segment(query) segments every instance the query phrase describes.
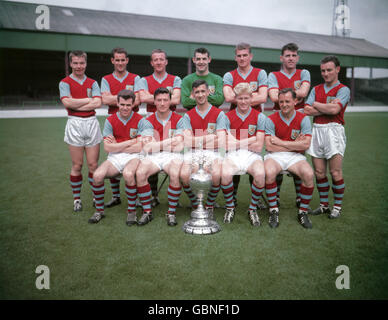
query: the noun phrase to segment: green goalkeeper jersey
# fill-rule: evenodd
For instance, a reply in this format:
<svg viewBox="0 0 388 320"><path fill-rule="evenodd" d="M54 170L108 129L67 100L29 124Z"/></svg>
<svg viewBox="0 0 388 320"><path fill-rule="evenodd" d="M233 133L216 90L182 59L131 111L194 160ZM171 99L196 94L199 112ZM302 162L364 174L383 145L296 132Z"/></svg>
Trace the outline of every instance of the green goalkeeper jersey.
<svg viewBox="0 0 388 320"><path fill-rule="evenodd" d="M208 83L209 87L210 93L208 100L210 104L217 107L223 104L224 100L223 89L223 79L219 76L213 73L209 72L207 76L200 76L195 73L188 75L182 80L181 89L181 102L184 107L189 110L196 106L196 101L190 97L192 90L192 84L195 80L200 79L204 80Z"/></svg>

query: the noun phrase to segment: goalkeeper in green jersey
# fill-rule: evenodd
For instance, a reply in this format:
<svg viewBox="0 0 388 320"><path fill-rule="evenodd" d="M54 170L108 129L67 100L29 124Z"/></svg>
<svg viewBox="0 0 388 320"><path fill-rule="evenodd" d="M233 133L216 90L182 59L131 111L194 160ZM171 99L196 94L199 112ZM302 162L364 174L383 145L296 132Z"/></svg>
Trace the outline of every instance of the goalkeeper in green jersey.
<svg viewBox="0 0 388 320"><path fill-rule="evenodd" d="M223 89L223 79L219 76L213 73L209 72L209 65L211 61L211 57L209 51L205 48L197 48L194 52L194 56L192 60L196 67L196 72L188 75L182 80L181 91L181 102L184 107L189 110L196 106L196 102L192 96L192 84L195 80L200 79L204 80L208 83L210 94L208 98L209 103L214 106L218 107L223 104L224 100Z"/></svg>

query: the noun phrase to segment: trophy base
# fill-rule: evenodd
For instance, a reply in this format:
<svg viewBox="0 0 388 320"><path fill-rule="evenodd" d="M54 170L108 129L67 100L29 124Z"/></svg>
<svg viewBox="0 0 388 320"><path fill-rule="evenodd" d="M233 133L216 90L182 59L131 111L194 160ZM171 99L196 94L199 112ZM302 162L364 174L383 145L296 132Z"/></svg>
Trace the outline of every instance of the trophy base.
<svg viewBox="0 0 388 320"><path fill-rule="evenodd" d="M182 228L185 233L200 235L204 235L217 233L217 232L221 231L221 228L217 222L213 220L209 219L200 219L192 218L192 219L188 221L184 224Z"/></svg>

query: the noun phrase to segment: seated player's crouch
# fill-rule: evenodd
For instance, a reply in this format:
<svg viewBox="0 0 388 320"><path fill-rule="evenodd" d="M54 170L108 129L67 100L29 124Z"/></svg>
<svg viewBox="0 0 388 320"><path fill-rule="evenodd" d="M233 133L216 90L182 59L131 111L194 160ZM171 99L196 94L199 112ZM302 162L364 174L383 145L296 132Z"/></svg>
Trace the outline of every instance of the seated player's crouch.
<svg viewBox="0 0 388 320"><path fill-rule="evenodd" d="M151 188L148 179L151 175L157 174L163 170L169 176L168 199L168 211L166 215L167 223L170 227L177 225L175 214L181 192L181 186L179 178L180 169L183 162L183 155L179 152L183 149L182 120L182 116L170 110L171 100L171 94L169 90L165 88L158 88L154 94L154 103L157 110L146 119L145 124L145 129L142 134L144 144L143 149L143 153L147 155L142 160L136 171L137 188L139 196L143 209L143 214L138 223L140 225L144 225L153 220L151 202Z"/></svg>
<svg viewBox="0 0 388 320"><path fill-rule="evenodd" d="M236 94L237 108L230 111L226 114L227 120L227 136L225 146L227 152L222 164L221 183L221 188L223 192L226 204L226 211L224 217L224 223L231 223L235 213L235 203L233 200L233 176L235 175L248 173L253 176L253 182L251 186L252 195L248 212L248 218L253 226L260 226L260 220L257 211L257 205L260 197L264 189L265 181L265 174L263 161L260 154L264 143L264 135L266 116L258 110L251 108L252 98L252 89L248 83L240 83L234 89L234 93Z"/></svg>
<svg viewBox="0 0 388 320"><path fill-rule="evenodd" d="M135 96L133 92L129 90L122 90L117 95L119 110L117 113L113 114L106 119L103 132L104 140L104 150L109 153L107 159L98 167L93 176L94 183L97 187L93 189L96 200L96 211L89 220L89 223L98 223L101 219L105 217L104 210L104 179L119 176L117 175L122 174L126 183L126 191L128 198L128 212L127 225L133 225L136 215L135 206L137 193L135 179L135 174L139 161L139 155L142 145L141 138L138 136L144 124L144 120L141 115L132 111L135 100Z"/></svg>
<svg viewBox="0 0 388 320"><path fill-rule="evenodd" d="M313 179L314 175L313 170L303 154L305 150L309 148L311 140L311 126L309 118L305 114L295 111L295 105L297 101L295 92L290 88L279 90L279 102L280 110L267 117L265 129L265 140L267 153L264 159L266 182L265 188L270 208L269 224L273 229L279 226L279 210L276 199L277 191L276 176L282 171L286 170L298 176L303 181L300 189L301 197L301 202L297 217L300 224L305 228L312 228L312 224L307 215L314 188L314 183Z"/></svg>

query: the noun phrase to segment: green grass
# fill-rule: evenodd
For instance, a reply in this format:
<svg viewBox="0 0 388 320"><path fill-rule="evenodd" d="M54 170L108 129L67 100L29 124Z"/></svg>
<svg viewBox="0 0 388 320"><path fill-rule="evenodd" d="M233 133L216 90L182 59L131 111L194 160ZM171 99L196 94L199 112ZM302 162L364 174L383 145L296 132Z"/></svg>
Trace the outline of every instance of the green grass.
<svg viewBox="0 0 388 320"><path fill-rule="evenodd" d="M122 205L106 210L107 217L95 226L86 222L93 212L91 191L86 179L87 171L86 164L83 170L84 180L82 195L84 210L77 214L72 214L72 197L68 179L71 162L63 137L66 119L14 119L0 120L0 202L0 299L388 299L388 237L387 174L388 152L386 148L388 113L357 113L345 115L348 142L344 165L346 189L342 218L333 221L324 216L312 217L313 229L305 230L297 223L292 180L286 176L282 185L280 227L273 231L267 224L268 212L260 213L263 224L260 228L251 228L246 215L250 195L247 176L243 177L238 194L239 205L235 219L231 225L224 225L222 221L223 211L216 209L217 220L221 222L222 232L209 236L186 235L180 228L189 218L189 210L181 208L177 211L178 227L167 227L164 215L167 209L166 186L161 191L162 204L155 210L155 219L145 227L125 226L126 212L125 200ZM47 265L50 269L50 290L37 290L35 286L36 275L35 270L38 265ZM350 290L337 290L335 268L340 265L347 265L350 270ZM319 202L316 190L311 205L315 208ZM111 191L107 180L106 202L110 198ZM188 198L182 194L181 203L188 205ZM121 197L126 199L121 182ZM102 150L100 162L106 158ZM220 194L217 201L224 202Z"/></svg>

